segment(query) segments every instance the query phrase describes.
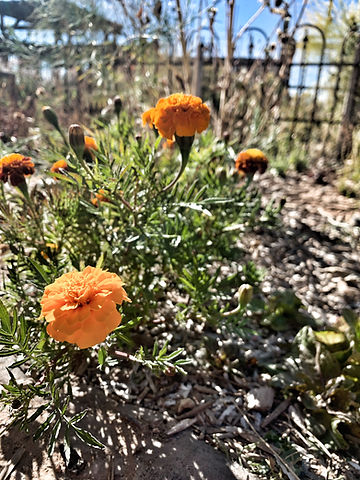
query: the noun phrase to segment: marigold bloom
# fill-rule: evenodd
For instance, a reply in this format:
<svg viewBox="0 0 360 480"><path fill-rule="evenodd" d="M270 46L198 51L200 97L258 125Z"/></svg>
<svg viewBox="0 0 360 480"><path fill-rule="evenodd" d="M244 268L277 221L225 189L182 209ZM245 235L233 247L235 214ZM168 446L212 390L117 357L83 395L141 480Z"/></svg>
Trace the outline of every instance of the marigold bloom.
<svg viewBox="0 0 360 480"><path fill-rule="evenodd" d="M54 173L61 173L61 170L66 170L68 169L68 165L66 161L62 159L54 163L51 168L50 171Z"/></svg>
<svg viewBox="0 0 360 480"><path fill-rule="evenodd" d="M17 186L25 181L25 175L30 175L34 173L34 163L32 162L30 157L26 157L20 154L13 153L8 155L7 155L0 159L0 180L4 182L9 181L13 186Z"/></svg>
<svg viewBox="0 0 360 480"><path fill-rule="evenodd" d="M99 202L104 202L108 203L111 201L104 195L106 194L105 190L101 189L95 195L95 197L91 199L91 203L95 206L98 206Z"/></svg>
<svg viewBox="0 0 360 480"><path fill-rule="evenodd" d="M86 161L91 162L94 160L94 151L98 151L98 146L94 138L85 135L84 140L85 138L84 158Z"/></svg>
<svg viewBox="0 0 360 480"><path fill-rule="evenodd" d="M268 164L268 160L264 153L261 150L254 148L243 151L239 154L235 162L236 168L240 174L245 175L249 174L253 174L258 171L263 174L267 168Z"/></svg>
<svg viewBox="0 0 360 480"><path fill-rule="evenodd" d="M98 151L98 146L94 138L85 135L85 150L89 150L91 149L97 151Z"/></svg>
<svg viewBox="0 0 360 480"><path fill-rule="evenodd" d="M143 125L149 124L150 127L155 126L161 136L166 138L172 140L175 134L179 137L192 137L196 132L200 133L208 127L210 119L210 111L206 104L202 102L201 98L191 95L177 93L165 98L159 99L155 108L148 109L142 116Z"/></svg>
<svg viewBox="0 0 360 480"><path fill-rule="evenodd" d="M41 316L45 318L49 323L47 327L47 333L57 341L65 341L78 345L81 349L93 346L105 340L106 336L121 323L121 315L116 308L116 304L120 304L124 301L131 301L124 290L121 278L117 275L88 265L83 271L73 271L65 274L46 287L41 301L42 309Z"/></svg>

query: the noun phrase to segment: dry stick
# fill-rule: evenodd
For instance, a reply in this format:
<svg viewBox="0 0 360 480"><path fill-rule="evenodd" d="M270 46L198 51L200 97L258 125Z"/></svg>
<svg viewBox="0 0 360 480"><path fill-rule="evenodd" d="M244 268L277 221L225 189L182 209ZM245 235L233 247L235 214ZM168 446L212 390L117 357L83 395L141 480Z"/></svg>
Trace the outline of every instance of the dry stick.
<svg viewBox="0 0 360 480"><path fill-rule="evenodd" d="M290 399L285 399L287 400L282 401L270 414L265 417L261 424L261 428L265 428L268 425L285 411L288 407L290 403Z"/></svg>
<svg viewBox="0 0 360 480"><path fill-rule="evenodd" d="M195 407L191 410L177 417L178 420L181 420L187 418L192 417L205 410L214 403L215 400L211 400L207 402L199 405Z"/></svg>
<svg viewBox="0 0 360 480"><path fill-rule="evenodd" d="M279 466L284 474L288 476L289 480L300 480L300 479L295 472L286 461L282 459L276 451L272 448L270 444L263 439L253 426L244 412L240 408L235 401L233 401L234 405L243 417L245 421L250 428L256 436L261 444L267 447L271 452Z"/></svg>
<svg viewBox="0 0 360 480"><path fill-rule="evenodd" d="M228 18L227 35L227 55L225 59L224 72L224 78L222 86L220 95L219 116L219 123L217 127L217 134L221 137L225 116L225 109L227 97L227 93L230 85L232 66L233 48L233 42L232 38L233 34L233 21L235 5L235 0L228 0L229 9L227 14Z"/></svg>
<svg viewBox="0 0 360 480"><path fill-rule="evenodd" d="M190 91L190 83L189 85L190 71L189 60L187 51L186 40L184 29L184 25L181 7L180 0L176 0L179 25L180 33L180 38L183 54L183 70L185 87L188 92Z"/></svg>
<svg viewBox="0 0 360 480"><path fill-rule="evenodd" d="M306 8L309 0L304 0L298 17L295 23L292 33L293 36L300 23Z"/></svg>

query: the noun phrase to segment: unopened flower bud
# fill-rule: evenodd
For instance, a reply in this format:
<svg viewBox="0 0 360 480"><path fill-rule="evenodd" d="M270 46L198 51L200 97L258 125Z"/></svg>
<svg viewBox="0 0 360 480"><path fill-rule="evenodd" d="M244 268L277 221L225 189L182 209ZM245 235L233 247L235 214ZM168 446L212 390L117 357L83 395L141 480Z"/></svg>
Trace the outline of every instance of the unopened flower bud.
<svg viewBox="0 0 360 480"><path fill-rule="evenodd" d="M251 300L253 295L253 287L248 284L244 284L239 287L238 291L239 299L239 306L244 309Z"/></svg>
<svg viewBox="0 0 360 480"><path fill-rule="evenodd" d="M70 145L73 149L78 157L81 158L83 155L85 147L85 139L84 132L81 126L77 124L72 124L69 128L69 141Z"/></svg>
<svg viewBox="0 0 360 480"><path fill-rule="evenodd" d="M43 106L42 108L42 112L44 117L52 126L58 130L60 129L58 118L54 110L49 106Z"/></svg>
<svg viewBox="0 0 360 480"><path fill-rule="evenodd" d="M117 116L119 116L122 109L122 101L120 97L121 96L115 96L113 100L115 112Z"/></svg>

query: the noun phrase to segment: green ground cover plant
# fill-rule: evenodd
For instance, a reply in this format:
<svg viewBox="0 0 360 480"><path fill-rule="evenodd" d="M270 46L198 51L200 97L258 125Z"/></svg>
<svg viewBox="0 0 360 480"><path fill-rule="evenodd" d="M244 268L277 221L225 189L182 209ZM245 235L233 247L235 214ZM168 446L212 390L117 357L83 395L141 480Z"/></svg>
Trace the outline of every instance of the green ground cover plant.
<svg viewBox="0 0 360 480"><path fill-rule="evenodd" d="M2 175L8 174L9 183L1 182L1 234L7 248L3 257L3 293L1 301L1 356L14 359L8 370L11 380L2 393L2 401L15 408L12 423L25 428L45 412L46 419L35 433L35 439L50 431L49 450L50 455L60 434L68 444L70 431L95 448L101 446L94 436L77 425L85 412L72 417L66 412L72 393L72 378L79 362L98 362L100 368L116 367L123 358L141 363L155 371L168 374L185 373L183 368L188 362L183 346L169 346L169 340L161 339L151 349L139 344L132 338L139 328L150 328L165 314L169 335L174 323L190 318L198 325L205 324L214 329L225 320L221 313L232 307L234 294L242 283L256 281L256 269L240 265L243 253L237 244L238 237L259 224L272 223L281 207L272 205L264 210L251 175L243 178L234 169L233 151L209 132L195 139L192 148L183 150L182 139L191 137L176 138L179 145L164 141L155 131L143 131L140 136L135 133L135 119L119 108L119 101L109 125L96 125L95 138L84 136L83 127L71 125L68 139L50 106L42 110L54 130L47 133L31 156L19 160L21 168L28 161L30 170L16 170L12 163L13 155L2 157ZM70 271L83 271L86 266L94 267L92 271L108 271L121 276L130 302L119 307L123 317L121 324L98 346L81 350L67 337L55 332L55 338L68 339L70 343L54 341L48 334L41 307L44 312L44 290ZM29 385L19 385L11 371L21 365L33 379ZM28 413L35 397L43 401L33 414ZM178 308L165 308L170 295ZM23 177L34 172L31 178Z"/></svg>

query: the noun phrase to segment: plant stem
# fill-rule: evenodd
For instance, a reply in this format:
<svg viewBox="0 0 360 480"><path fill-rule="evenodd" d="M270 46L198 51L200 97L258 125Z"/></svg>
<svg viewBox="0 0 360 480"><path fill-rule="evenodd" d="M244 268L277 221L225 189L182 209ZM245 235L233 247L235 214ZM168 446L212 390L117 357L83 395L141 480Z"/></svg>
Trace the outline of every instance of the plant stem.
<svg viewBox="0 0 360 480"><path fill-rule="evenodd" d="M172 189L177 182L180 178L188 162L189 157L194 137L195 136L187 137L180 137L175 134L176 141L179 146L181 154L181 166L179 171L177 175L172 182L162 189L161 193L167 192L168 190Z"/></svg>

